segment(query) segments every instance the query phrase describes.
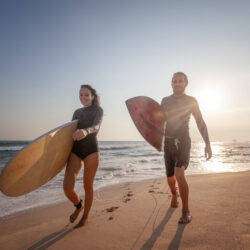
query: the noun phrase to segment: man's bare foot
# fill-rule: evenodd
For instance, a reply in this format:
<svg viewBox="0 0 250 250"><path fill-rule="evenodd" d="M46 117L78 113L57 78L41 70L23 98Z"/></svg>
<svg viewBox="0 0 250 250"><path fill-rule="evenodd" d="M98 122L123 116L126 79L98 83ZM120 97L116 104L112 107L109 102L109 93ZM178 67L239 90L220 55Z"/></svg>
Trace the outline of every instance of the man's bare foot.
<svg viewBox="0 0 250 250"><path fill-rule="evenodd" d="M172 195L172 198L170 206L172 208L177 208L179 203L178 204L177 197L177 193L176 195Z"/></svg>
<svg viewBox="0 0 250 250"><path fill-rule="evenodd" d="M179 221L179 224L187 224L191 222L191 220L192 216L191 216L189 211L185 211L185 213L183 210L182 215L182 216Z"/></svg>
<svg viewBox="0 0 250 250"><path fill-rule="evenodd" d="M78 228L84 226L87 222L87 218L85 219L86 218L82 218L74 228Z"/></svg>
<svg viewBox="0 0 250 250"><path fill-rule="evenodd" d="M73 223L77 218L80 213L84 208L84 206L80 207L82 208L76 208L74 212L70 215L70 222Z"/></svg>

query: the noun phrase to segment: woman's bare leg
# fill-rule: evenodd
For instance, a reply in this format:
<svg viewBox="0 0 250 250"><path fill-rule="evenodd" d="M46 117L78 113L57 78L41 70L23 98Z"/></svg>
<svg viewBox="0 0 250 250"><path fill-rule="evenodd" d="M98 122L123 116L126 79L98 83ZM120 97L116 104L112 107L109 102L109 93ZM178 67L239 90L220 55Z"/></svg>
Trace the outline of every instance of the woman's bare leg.
<svg viewBox="0 0 250 250"><path fill-rule="evenodd" d="M81 159L73 153L71 153L67 164L65 172L63 188L64 188L64 192L68 199L75 205L79 204L80 203L80 199L77 193L74 188L77 177L81 168ZM76 209L70 217L70 222L74 222L79 214L83 208L83 207L79 209Z"/></svg>
<svg viewBox="0 0 250 250"><path fill-rule="evenodd" d="M93 188L94 179L95 177L99 162L99 151L88 156L84 159L84 186L85 194L84 209L84 213L81 219L77 225L76 227L80 227L84 225L86 223L88 216L90 210L93 202L94 193Z"/></svg>

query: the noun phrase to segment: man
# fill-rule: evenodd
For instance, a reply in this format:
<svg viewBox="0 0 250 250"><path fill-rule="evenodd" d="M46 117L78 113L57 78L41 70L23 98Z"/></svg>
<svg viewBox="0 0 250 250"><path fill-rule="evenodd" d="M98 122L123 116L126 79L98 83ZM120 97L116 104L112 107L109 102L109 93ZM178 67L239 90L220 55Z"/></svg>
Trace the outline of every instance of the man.
<svg viewBox="0 0 250 250"><path fill-rule="evenodd" d="M178 72L173 74L172 82L173 94L162 99L162 106L166 117L165 136L164 151L167 180L169 186L172 194L171 207L178 207L176 184L177 181L182 202L182 215L178 223L185 224L191 222L191 217L188 202L189 189L185 178L184 171L188 166L190 155L191 141L189 135L189 122L191 114L194 116L199 130L205 143L205 156L208 161L212 157L212 153L207 128L202 116L197 102L195 98L185 94L185 90L188 84L188 78L183 72Z"/></svg>

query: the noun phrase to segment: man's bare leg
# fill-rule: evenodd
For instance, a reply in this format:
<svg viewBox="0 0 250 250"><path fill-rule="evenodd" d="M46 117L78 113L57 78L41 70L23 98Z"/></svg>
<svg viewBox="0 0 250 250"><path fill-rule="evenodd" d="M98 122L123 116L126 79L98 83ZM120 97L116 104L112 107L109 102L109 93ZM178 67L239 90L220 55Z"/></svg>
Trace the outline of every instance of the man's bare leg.
<svg viewBox="0 0 250 250"><path fill-rule="evenodd" d="M171 202L170 207L175 208L179 207L178 206L177 196L176 185L176 180L175 176L170 176L172 177L167 177L167 181L170 188L172 194L172 198Z"/></svg>
<svg viewBox="0 0 250 250"><path fill-rule="evenodd" d="M175 174L178 185L179 186L179 190L182 202L182 216L180 219L179 223L184 224L189 223L191 220L190 212L188 203L189 189L186 179L184 174L185 166L183 166L180 168L176 167L175 170Z"/></svg>

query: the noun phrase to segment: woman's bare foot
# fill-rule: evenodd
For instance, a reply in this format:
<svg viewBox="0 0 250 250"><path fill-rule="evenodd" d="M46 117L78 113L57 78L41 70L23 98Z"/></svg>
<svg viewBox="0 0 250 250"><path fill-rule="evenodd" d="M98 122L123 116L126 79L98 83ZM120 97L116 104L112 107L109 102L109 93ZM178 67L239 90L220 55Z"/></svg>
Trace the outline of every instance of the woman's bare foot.
<svg viewBox="0 0 250 250"><path fill-rule="evenodd" d="M78 223L74 228L78 228L84 226L87 222L87 218L85 219L86 218L81 218L81 219Z"/></svg>
<svg viewBox="0 0 250 250"><path fill-rule="evenodd" d="M185 211L185 213L183 210L182 215L182 216L179 221L179 224L187 224L191 222L191 220L192 216L191 216L189 211Z"/></svg>

